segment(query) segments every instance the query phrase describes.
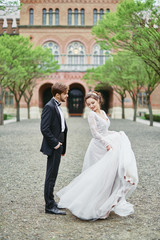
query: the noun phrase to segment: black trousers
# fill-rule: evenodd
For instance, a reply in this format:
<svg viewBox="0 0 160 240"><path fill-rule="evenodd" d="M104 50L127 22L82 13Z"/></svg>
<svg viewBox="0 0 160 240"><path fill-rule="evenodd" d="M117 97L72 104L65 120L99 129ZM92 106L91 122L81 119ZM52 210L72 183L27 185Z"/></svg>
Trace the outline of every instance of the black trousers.
<svg viewBox="0 0 160 240"><path fill-rule="evenodd" d="M46 175L45 182L44 191L45 207L49 209L53 207L55 204L54 196L53 191L54 193L54 187L56 182L56 178L57 178L60 161L63 148L63 145L56 150L54 150L51 156L48 156L47 160L47 164Z"/></svg>

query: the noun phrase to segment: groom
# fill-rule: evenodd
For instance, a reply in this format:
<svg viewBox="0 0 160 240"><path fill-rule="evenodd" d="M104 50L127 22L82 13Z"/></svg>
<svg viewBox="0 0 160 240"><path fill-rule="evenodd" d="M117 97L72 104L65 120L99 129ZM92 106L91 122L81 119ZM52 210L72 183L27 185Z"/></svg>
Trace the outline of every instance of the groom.
<svg viewBox="0 0 160 240"><path fill-rule="evenodd" d="M45 106L43 109L41 119L41 130L43 137L43 139L40 151L47 156L47 165L45 183L44 187L45 209L46 213L54 214L58 214L65 215L65 212L58 209L57 204L54 199L53 193L56 180L58 172L61 156L65 154L66 148L67 125L66 124L63 113L60 107L61 102L65 102L68 96L68 87L61 83L55 82L51 88L51 90L53 97Z"/></svg>

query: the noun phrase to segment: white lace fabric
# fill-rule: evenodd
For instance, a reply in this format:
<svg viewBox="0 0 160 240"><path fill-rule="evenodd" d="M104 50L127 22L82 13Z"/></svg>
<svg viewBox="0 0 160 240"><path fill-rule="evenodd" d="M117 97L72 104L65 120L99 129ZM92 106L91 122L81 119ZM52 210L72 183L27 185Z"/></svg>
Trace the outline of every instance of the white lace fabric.
<svg viewBox="0 0 160 240"><path fill-rule="evenodd" d="M109 145L111 143L107 142L107 141L104 136L107 134L108 130L107 126L106 128L106 122L109 128L110 124L110 122L108 118L107 117L106 115L106 120L102 118L92 111L89 113L88 120L90 128L93 138L94 138L101 142L105 147ZM104 122L104 124L102 124L102 121L100 125L99 123L99 119L97 118L101 118Z"/></svg>
<svg viewBox="0 0 160 240"><path fill-rule="evenodd" d="M58 206L60 207L69 209L75 216L84 220L97 219L103 219L108 217L110 212L112 211L121 216L127 216L134 213L134 209L132 204L126 201L126 198L135 190L138 183L138 176L136 162L134 154L132 150L130 142L126 135L122 130L121 132L109 131L110 121L106 115L106 120L95 113L91 111L89 115L88 120L93 138L91 140L85 155L81 174L74 179L69 185L60 190L57 194L60 199ZM113 151L106 151L106 145L111 144Z"/></svg>

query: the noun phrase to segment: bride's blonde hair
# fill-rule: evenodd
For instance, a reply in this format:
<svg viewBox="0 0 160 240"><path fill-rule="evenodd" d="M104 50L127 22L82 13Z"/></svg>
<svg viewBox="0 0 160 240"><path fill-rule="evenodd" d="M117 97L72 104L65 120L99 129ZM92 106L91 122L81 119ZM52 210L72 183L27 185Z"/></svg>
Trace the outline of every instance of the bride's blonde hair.
<svg viewBox="0 0 160 240"><path fill-rule="evenodd" d="M97 102L98 100L101 105L103 102L102 96L101 93L100 93L96 91L92 91L88 92L88 93L85 97L85 103L87 99L92 98L96 100Z"/></svg>

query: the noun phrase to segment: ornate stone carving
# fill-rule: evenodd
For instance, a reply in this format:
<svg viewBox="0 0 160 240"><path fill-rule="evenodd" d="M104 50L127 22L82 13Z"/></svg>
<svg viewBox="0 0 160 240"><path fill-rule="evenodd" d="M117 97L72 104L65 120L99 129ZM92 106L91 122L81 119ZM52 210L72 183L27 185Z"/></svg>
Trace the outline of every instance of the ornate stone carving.
<svg viewBox="0 0 160 240"><path fill-rule="evenodd" d="M118 0L21 0L21 3L29 3L27 4L32 3L86 3L90 4L101 3L118 3Z"/></svg>

